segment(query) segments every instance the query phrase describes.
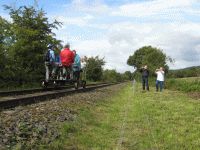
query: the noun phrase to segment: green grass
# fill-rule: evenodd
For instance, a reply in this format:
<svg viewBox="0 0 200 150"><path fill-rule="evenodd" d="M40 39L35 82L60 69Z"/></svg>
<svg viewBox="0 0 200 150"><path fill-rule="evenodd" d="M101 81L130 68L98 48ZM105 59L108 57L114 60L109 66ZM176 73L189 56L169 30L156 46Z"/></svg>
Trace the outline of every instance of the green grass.
<svg viewBox="0 0 200 150"><path fill-rule="evenodd" d="M87 105L77 106L75 108L79 110L79 114L76 120L70 123L65 124L62 128L63 135L61 139L52 144L49 149L78 149L85 150L89 149L94 150L108 150L113 149L134 150L145 150L149 149L158 150L198 150L200 147L200 102L187 97L184 93L177 92L166 90L162 92L156 92L152 91L148 92L141 92L139 83L133 87L129 84L119 93L112 97L99 102L95 105L91 106Z"/></svg>
<svg viewBox="0 0 200 150"><path fill-rule="evenodd" d="M190 78L182 78L174 79L176 78L168 79L167 79L166 83L166 87L169 89L182 91L187 92L200 92L200 77L192 77Z"/></svg>

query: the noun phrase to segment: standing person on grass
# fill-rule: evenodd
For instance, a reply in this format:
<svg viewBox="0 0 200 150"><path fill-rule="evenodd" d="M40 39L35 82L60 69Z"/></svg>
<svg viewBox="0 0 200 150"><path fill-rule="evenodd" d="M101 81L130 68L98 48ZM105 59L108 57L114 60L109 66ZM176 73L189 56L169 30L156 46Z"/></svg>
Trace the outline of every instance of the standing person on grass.
<svg viewBox="0 0 200 150"><path fill-rule="evenodd" d="M157 74L156 87L156 91L158 91L160 86L160 92L162 91L164 83L164 75L165 73L163 67L160 67L160 69L156 69L155 73Z"/></svg>
<svg viewBox="0 0 200 150"><path fill-rule="evenodd" d="M145 86L146 86L146 90L150 91L149 90L148 78L149 76L149 70L146 68L148 68L146 64L144 67L140 68L140 71L142 75L142 84L143 90L145 90Z"/></svg>

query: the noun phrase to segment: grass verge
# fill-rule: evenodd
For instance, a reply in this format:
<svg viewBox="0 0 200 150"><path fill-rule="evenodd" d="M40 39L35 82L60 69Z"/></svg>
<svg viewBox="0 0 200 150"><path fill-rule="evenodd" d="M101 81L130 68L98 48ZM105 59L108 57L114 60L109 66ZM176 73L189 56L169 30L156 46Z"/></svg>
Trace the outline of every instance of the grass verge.
<svg viewBox="0 0 200 150"><path fill-rule="evenodd" d="M176 78L176 79L174 78L168 79L166 83L166 87L173 90L177 90L185 92L200 92L200 77L197 77L193 78Z"/></svg>
<svg viewBox="0 0 200 150"><path fill-rule="evenodd" d="M186 94L178 92L166 90L162 92L153 92L155 91L146 92L140 91L140 87L136 84L133 86L129 84L113 97L109 97L103 100L97 101L95 105L93 104L85 103L81 105L76 105L75 107L78 112L78 117L73 121L62 126L62 138L51 144L49 149L90 149L94 150L107 149L141 150L146 149L154 149L163 150L167 149L174 150L186 150L197 150L200 146L200 116L199 118L200 110L200 102L189 98Z"/></svg>

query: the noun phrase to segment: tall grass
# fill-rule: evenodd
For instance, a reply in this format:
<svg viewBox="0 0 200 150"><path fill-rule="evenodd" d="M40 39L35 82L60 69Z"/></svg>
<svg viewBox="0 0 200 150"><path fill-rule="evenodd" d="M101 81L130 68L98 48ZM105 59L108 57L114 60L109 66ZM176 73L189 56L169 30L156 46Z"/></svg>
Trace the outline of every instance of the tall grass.
<svg viewBox="0 0 200 150"><path fill-rule="evenodd" d="M167 79L165 84L165 88L169 89L182 91L187 92L200 92L200 77L196 77L198 78L185 78L177 79L175 78Z"/></svg>

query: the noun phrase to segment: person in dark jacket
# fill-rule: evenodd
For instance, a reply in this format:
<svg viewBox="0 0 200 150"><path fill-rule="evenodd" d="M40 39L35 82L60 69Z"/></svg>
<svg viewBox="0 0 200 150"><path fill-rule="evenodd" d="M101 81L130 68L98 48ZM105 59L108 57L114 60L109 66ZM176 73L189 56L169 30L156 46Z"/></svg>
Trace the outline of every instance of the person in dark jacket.
<svg viewBox="0 0 200 150"><path fill-rule="evenodd" d="M142 75L142 84L143 90L145 90L145 86L146 86L146 90L150 91L149 90L148 78L149 76L149 70L147 69L147 65L146 65L140 69L140 71Z"/></svg>

